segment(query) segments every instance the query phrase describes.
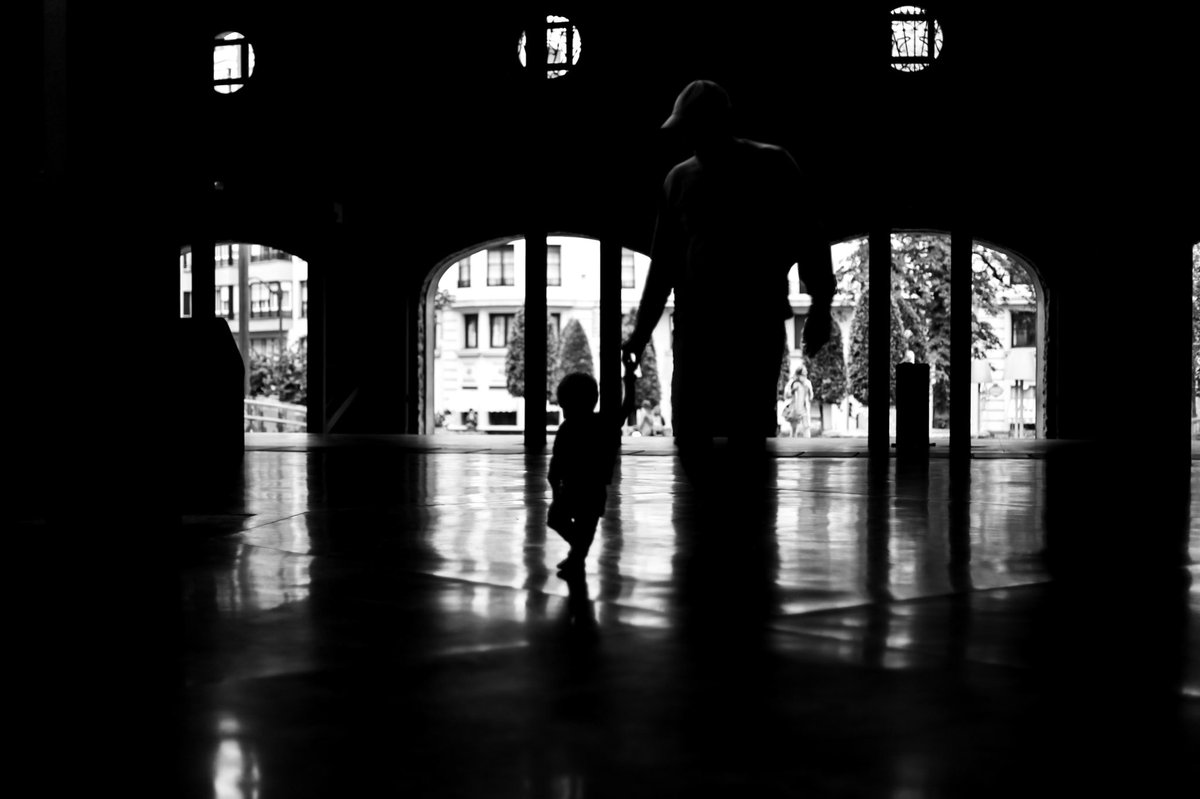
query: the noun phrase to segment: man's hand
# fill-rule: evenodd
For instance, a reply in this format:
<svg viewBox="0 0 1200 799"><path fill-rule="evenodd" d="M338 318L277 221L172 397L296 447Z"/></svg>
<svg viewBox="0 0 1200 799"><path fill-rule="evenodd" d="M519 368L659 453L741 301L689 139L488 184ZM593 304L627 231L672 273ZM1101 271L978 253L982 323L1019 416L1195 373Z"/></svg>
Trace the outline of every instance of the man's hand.
<svg viewBox="0 0 1200 799"><path fill-rule="evenodd" d="M804 352L809 357L814 357L821 348L830 338L832 321L829 305L820 304L812 307L804 325L803 334Z"/></svg>

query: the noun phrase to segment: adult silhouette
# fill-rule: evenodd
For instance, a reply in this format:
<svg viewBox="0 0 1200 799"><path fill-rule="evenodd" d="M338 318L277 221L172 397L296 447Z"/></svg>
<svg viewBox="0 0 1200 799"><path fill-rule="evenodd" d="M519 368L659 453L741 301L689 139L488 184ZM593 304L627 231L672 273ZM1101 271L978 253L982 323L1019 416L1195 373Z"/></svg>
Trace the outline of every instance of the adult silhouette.
<svg viewBox="0 0 1200 799"><path fill-rule="evenodd" d="M675 293L672 395L672 423L679 447L720 437L762 442L776 431L776 394L787 319L791 317L786 274L795 262L813 302L804 331L804 347L811 356L828 340L834 280L828 241L822 238L813 193L792 156L784 148L733 136L730 97L717 83L698 79L683 89L663 127L679 131L694 155L672 168L664 181L651 253L651 264L634 328L622 351L640 357L673 289Z"/></svg>

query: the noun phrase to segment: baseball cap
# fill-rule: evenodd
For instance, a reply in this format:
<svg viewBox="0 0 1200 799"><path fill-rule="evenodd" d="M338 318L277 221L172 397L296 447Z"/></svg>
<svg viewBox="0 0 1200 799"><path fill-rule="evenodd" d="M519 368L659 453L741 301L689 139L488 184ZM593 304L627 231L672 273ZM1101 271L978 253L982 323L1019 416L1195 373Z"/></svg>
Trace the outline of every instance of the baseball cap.
<svg viewBox="0 0 1200 799"><path fill-rule="evenodd" d="M726 122L731 114L731 104L728 95L723 88L714 82L707 80L697 80L688 84L676 99L672 113L662 125L663 129L671 129L686 125L704 124L718 121Z"/></svg>

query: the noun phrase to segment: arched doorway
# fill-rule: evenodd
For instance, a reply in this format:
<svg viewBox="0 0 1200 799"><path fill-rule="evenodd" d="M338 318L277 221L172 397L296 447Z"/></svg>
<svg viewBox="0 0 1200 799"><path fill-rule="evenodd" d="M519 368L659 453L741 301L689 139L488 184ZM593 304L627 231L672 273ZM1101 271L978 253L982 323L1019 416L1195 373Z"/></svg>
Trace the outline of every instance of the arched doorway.
<svg viewBox="0 0 1200 799"><path fill-rule="evenodd" d="M308 391L308 262L282 249L260 243L221 241L214 245L214 315L226 321L244 361L244 431L248 433L273 432L307 432ZM192 247L183 245L180 252L179 306L181 318L193 315Z"/></svg>
<svg viewBox="0 0 1200 799"><path fill-rule="evenodd" d="M499 435L523 433L526 426L523 380L526 364L523 357L525 284L525 239L517 236L488 240L444 258L427 276L423 290L424 310L419 326L418 340L422 433L440 435L474 433ZM547 386L546 408L548 433L555 431L560 417L553 392L563 373L583 370L602 382L597 363L601 333L600 241L590 237L563 234L547 236ZM623 314L636 309L649 260L642 254L623 249L621 263L621 304ZM669 347L669 315L665 313L655 345ZM669 399L669 364L656 375L660 396L665 389Z"/></svg>
<svg viewBox="0 0 1200 799"><path fill-rule="evenodd" d="M424 288L425 310L420 346L424 432L519 433L525 428L522 403L505 365L511 363L509 343L524 299L522 238L487 241L447 257L430 272ZM960 406L971 414L972 438L1038 438L1046 436L1046 292L1032 264L1012 251L977 240L972 248L973 326L972 395ZM831 345L814 359L805 358L800 346L810 300L793 266L788 299L795 314L787 328L788 349L781 362L780 403L786 378L802 364L816 380L811 431L814 436L866 438L868 406L864 366L865 314L861 313L867 286L867 238L856 237L831 245L839 288L834 307L835 329ZM930 409L931 437L949 437L949 234L935 231L897 231L892 235L893 301L908 347L933 367ZM548 339L557 346L568 322L579 321L594 358L599 335L598 240L574 236L550 236L547 246L560 249L548 259ZM663 411L666 434L670 435L671 321L673 302L669 302L653 336L657 388L646 393ZM636 310L650 259L625 249L622 254L621 312L626 317ZM546 398L551 431L556 407L550 395ZM557 364L547 364L549 387L554 387Z"/></svg>
<svg viewBox="0 0 1200 799"><path fill-rule="evenodd" d="M972 362L964 367L971 369L973 394L958 407L970 413L972 438L1041 438L1046 436L1046 294L1044 284L1030 262L1009 250L977 239L972 245ZM823 437L866 437L868 432L867 418L872 409L868 364L866 308L869 302L869 239L863 235L832 244L832 258L838 285L833 311L835 325L830 344L814 358L806 358L800 349L807 303L793 266L791 278L791 302L795 316L788 330L789 354L785 360L789 371L804 365L814 389L811 433ZM893 365L907 359L930 365L929 419L931 439L948 439L951 404L950 322L951 238L949 233L925 230L904 230L891 233L891 264L892 344L887 356ZM874 402L889 414L889 432L895 436L894 369L886 403Z"/></svg>

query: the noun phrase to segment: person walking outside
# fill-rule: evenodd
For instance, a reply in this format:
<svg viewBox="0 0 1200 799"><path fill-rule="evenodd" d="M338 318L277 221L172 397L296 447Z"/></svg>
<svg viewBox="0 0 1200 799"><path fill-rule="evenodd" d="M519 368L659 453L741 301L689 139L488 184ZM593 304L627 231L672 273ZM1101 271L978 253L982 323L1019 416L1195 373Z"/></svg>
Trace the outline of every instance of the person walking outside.
<svg viewBox="0 0 1200 799"><path fill-rule="evenodd" d="M808 378L806 369L802 364L795 372L785 391L785 408L784 415L791 428L791 437L796 437L798 427L802 427L805 438L811 437L811 402L813 394L813 387L811 382Z"/></svg>

